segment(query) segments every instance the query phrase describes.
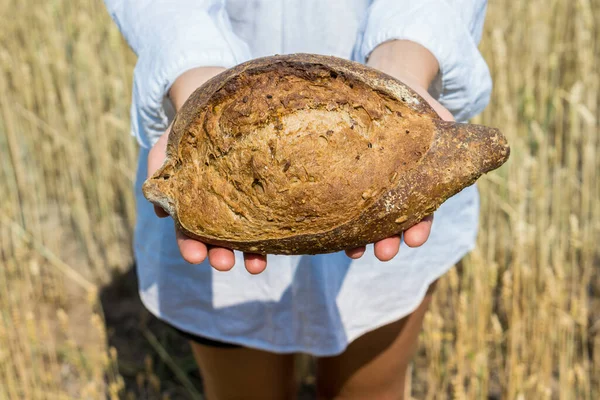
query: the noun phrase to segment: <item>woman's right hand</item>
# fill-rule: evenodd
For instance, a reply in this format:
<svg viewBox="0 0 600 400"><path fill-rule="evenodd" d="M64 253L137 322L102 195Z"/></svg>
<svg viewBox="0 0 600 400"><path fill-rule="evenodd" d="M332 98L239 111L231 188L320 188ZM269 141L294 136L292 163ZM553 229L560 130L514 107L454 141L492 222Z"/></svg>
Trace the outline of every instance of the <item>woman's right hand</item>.
<svg viewBox="0 0 600 400"><path fill-rule="evenodd" d="M228 271L235 265L234 253L231 249L207 245L187 236L180 230L176 228L177 243L183 258L191 264L198 264L202 262L208 257L210 265L218 271ZM169 92L169 96L177 112L187 99L195 90L209 79L223 71L223 68L208 67L189 70L180 76L173 84ZM148 178L161 167L166 157L166 149L171 125L158 140L150 150L148 158ZM244 253L244 261L246 269L253 274L261 273L267 267L266 255ZM155 211L158 217L164 218L168 216L167 212L160 207L155 205Z"/></svg>

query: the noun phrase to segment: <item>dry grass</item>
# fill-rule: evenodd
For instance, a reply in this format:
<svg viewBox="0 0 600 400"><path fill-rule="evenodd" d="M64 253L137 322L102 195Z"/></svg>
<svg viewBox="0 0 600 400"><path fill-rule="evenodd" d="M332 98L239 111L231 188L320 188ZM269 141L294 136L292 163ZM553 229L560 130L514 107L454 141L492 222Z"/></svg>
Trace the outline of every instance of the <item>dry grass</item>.
<svg viewBox="0 0 600 400"><path fill-rule="evenodd" d="M503 128L514 150L509 164L481 181L483 208L479 246L460 268L452 271L440 283L432 310L428 315L411 382L413 397L429 399L482 399L600 399L600 255L596 243L600 237L599 127L600 87L600 0L500 0L490 2L482 47L496 83L491 105L476 121ZM131 71L135 60L98 0L88 2L0 0L0 15L7 16L0 26L0 275L0 399L70 399L126 396L127 375L133 375L138 398L191 397L191 360L171 359L163 347L166 339L144 330L139 339L148 338L147 354L132 366L107 343L110 335L99 299L100 288L131 265L131 233L134 214L132 192L136 147L128 132Z"/></svg>

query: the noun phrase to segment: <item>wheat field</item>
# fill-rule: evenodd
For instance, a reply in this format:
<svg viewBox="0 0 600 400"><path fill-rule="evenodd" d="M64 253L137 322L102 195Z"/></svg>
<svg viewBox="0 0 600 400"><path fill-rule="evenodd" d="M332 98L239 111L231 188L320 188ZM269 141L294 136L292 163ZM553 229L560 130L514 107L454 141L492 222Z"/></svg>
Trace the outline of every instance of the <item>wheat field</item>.
<svg viewBox="0 0 600 400"><path fill-rule="evenodd" d="M129 135L129 108L132 71L135 59L99 0L82 1L0 0L0 203L0 399L202 398L196 369L184 345L140 308L131 282L131 238L135 214L132 191L137 145ZM498 0L490 2L481 48L492 72L494 87L491 105L473 121L501 128L513 148L509 163L480 180L482 201L481 230L476 251L441 280L431 309L427 316L408 390L414 399L600 399L600 188L599 128L600 86L600 0ZM310 365L303 361L302 381L311 387Z"/></svg>

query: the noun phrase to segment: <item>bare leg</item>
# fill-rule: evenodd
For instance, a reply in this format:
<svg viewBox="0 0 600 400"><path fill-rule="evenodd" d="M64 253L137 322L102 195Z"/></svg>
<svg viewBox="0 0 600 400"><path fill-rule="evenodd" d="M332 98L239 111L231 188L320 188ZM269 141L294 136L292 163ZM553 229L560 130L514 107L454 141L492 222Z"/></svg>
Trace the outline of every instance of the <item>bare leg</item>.
<svg viewBox="0 0 600 400"><path fill-rule="evenodd" d="M296 387L294 379L294 354L278 354L247 348L223 348L213 347L191 342L192 349L202 375L207 400L214 400L261 399L270 400L291 399L295 397Z"/></svg>
<svg viewBox="0 0 600 400"><path fill-rule="evenodd" d="M339 399L402 400L404 393L405 376L410 362L417 348L417 343L424 316L431 300L435 283L430 286L425 298L419 307L410 315L400 320L367 333L350 344L346 351L338 356L330 357L322 357L317 360L317 391L319 399Z"/></svg>

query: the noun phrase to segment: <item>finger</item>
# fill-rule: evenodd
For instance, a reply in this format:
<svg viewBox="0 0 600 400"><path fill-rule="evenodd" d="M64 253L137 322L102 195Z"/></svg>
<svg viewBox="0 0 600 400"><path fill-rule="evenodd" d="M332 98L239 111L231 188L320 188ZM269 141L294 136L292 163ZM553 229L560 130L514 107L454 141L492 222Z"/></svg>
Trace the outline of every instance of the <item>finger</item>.
<svg viewBox="0 0 600 400"><path fill-rule="evenodd" d="M366 250L365 246L345 250L346 255L350 258L353 259L357 259L363 256Z"/></svg>
<svg viewBox="0 0 600 400"><path fill-rule="evenodd" d="M404 242L410 247L418 247L424 244L427 240L430 234L432 224L433 220L433 215L425 217L421 222L408 229L404 233Z"/></svg>
<svg viewBox="0 0 600 400"><path fill-rule="evenodd" d="M267 263L267 259L266 255L257 254L253 253L244 253L244 258L245 266L248 272L252 274L258 274L262 272L266 269Z"/></svg>
<svg viewBox="0 0 600 400"><path fill-rule="evenodd" d="M455 121L454 116L443 106L436 100L424 89L418 86L412 88L425 99L429 104L433 108L440 118L446 121Z"/></svg>
<svg viewBox="0 0 600 400"><path fill-rule="evenodd" d="M446 121L453 121L455 120L453 115L443 106L436 100L428 94L427 102L431 105L440 118Z"/></svg>
<svg viewBox="0 0 600 400"><path fill-rule="evenodd" d="M163 135L161 135L157 141L150 150L148 155L147 164L147 176L148 178L154 174L160 167L163 163L165 159L166 155L166 148L168 140L168 136L170 131L170 126ZM154 205L154 209L155 213L159 218L163 218L169 215L161 206Z"/></svg>
<svg viewBox="0 0 600 400"><path fill-rule="evenodd" d="M176 233L177 243L179 247L181 255L186 261L192 264L198 264L202 262L206 259L207 255L207 248L205 244L201 242L195 240L187 236L182 232L178 229L176 229Z"/></svg>
<svg viewBox="0 0 600 400"><path fill-rule="evenodd" d="M393 236L374 243L374 254L379 260L384 262L393 259L398 253L401 241L400 236Z"/></svg>
<svg viewBox="0 0 600 400"><path fill-rule="evenodd" d="M154 145L153 145L148 154L147 165L147 177L151 177L162 165L166 157L166 151L170 129L170 125L163 135L161 135Z"/></svg>
<svg viewBox="0 0 600 400"><path fill-rule="evenodd" d="M169 215L162 207L155 205L154 206L154 211L156 215L160 218L164 218L168 216Z"/></svg>
<svg viewBox="0 0 600 400"><path fill-rule="evenodd" d="M208 251L209 262L212 267L219 271L228 271L232 269L235 263L235 259L234 252L230 249L219 247L211 247Z"/></svg>

